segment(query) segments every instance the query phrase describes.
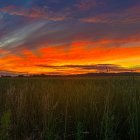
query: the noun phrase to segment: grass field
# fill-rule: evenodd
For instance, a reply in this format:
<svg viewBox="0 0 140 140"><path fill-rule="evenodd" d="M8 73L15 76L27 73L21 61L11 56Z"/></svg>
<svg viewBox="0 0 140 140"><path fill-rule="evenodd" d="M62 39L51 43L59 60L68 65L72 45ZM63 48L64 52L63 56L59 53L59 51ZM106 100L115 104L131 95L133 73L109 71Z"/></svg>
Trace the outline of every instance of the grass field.
<svg viewBox="0 0 140 140"><path fill-rule="evenodd" d="M95 78L1 78L0 81L0 140L139 140L140 138L140 77L97 77Z"/></svg>

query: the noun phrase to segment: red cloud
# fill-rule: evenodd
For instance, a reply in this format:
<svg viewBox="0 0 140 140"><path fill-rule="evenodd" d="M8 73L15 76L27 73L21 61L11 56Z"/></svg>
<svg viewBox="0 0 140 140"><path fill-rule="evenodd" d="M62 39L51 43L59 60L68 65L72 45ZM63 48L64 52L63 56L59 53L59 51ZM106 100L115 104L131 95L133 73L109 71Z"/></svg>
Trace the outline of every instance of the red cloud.
<svg viewBox="0 0 140 140"><path fill-rule="evenodd" d="M94 0L88 0L84 1L86 0L81 0L81 2L75 6L77 7L75 8L79 8L77 9L83 11L85 10L88 10L97 6L97 2Z"/></svg>

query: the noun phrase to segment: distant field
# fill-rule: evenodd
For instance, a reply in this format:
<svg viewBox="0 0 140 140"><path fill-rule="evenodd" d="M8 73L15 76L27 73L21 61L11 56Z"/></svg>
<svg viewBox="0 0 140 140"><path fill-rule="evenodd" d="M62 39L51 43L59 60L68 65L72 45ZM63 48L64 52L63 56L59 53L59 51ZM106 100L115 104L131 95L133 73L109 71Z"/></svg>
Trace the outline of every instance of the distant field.
<svg viewBox="0 0 140 140"><path fill-rule="evenodd" d="M0 78L0 140L140 140L140 77L133 77L111 77L79 78L42 78Z"/></svg>

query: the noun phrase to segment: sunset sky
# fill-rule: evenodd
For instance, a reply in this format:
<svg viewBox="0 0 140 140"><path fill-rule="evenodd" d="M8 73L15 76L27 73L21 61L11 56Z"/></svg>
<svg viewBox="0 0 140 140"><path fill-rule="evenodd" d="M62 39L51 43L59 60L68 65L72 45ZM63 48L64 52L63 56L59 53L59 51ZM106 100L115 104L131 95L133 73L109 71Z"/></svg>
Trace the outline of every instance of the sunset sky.
<svg viewBox="0 0 140 140"><path fill-rule="evenodd" d="M73 74L97 72L128 72L133 71L140 72L140 0L0 0L0 73L12 73L35 74Z"/></svg>

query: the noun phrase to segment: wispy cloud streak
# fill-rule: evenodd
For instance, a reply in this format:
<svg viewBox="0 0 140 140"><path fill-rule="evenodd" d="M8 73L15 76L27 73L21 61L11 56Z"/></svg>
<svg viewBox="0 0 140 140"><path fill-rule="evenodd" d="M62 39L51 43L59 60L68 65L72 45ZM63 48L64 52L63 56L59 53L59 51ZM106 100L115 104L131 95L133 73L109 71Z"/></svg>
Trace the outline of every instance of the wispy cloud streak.
<svg viewBox="0 0 140 140"><path fill-rule="evenodd" d="M46 24L47 23L43 21L41 22L33 23L26 26L21 29L17 29L17 30L12 32L8 34L2 38L0 40L0 48L4 48L7 47L11 48L19 46L23 44L26 39L28 39L29 36L34 32Z"/></svg>

